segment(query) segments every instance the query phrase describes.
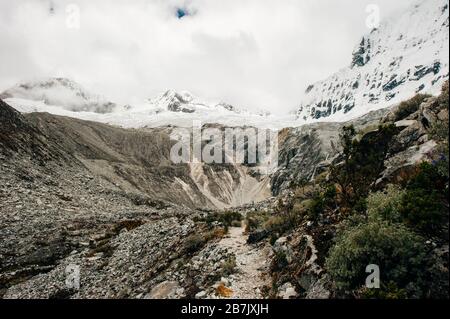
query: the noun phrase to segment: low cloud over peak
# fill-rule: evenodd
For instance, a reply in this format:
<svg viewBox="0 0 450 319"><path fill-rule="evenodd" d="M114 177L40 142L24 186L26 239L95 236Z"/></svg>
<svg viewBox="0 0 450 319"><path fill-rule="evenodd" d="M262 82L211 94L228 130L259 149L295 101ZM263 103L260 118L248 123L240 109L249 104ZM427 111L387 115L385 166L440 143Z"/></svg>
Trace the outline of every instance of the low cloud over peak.
<svg viewBox="0 0 450 319"><path fill-rule="evenodd" d="M70 78L99 93L124 103L147 98L167 89L188 90L207 99L222 101L250 108L267 108L274 113L286 111L295 107L307 85L323 78L350 63L351 53L360 36L369 31L365 25L367 5L374 1L332 0L305 1L247 0L193 0L189 1L165 0L71 1L18 0L0 2L0 39L2 46L0 53L0 90L6 89L17 82L32 78L57 76ZM395 1L378 0L382 18L410 3L406 0Z"/></svg>

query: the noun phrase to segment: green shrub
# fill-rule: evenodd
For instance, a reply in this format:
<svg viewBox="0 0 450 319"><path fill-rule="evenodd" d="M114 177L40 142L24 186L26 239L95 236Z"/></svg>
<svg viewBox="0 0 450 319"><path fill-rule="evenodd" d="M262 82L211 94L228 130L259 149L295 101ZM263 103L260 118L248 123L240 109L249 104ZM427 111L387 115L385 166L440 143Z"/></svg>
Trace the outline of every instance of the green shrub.
<svg viewBox="0 0 450 319"><path fill-rule="evenodd" d="M281 235L288 231L293 229L301 222L303 215L303 211L299 211L294 210L294 205L288 210L280 214L271 217L263 224L263 228L269 232L275 234Z"/></svg>
<svg viewBox="0 0 450 319"><path fill-rule="evenodd" d="M216 228L209 231L201 233L202 234L194 234L187 237L184 246L185 251L190 254L190 253L194 253L201 249L207 243L212 240L223 237L225 235L226 231L225 232L223 228Z"/></svg>
<svg viewBox="0 0 450 319"><path fill-rule="evenodd" d="M220 223L227 228L237 224L236 222L238 222L242 221L243 217L242 216L239 212L228 211L226 212L217 212L208 214L205 218L198 218L194 221L206 222L207 224L211 224L215 222L219 222Z"/></svg>
<svg viewBox="0 0 450 319"><path fill-rule="evenodd" d="M330 169L330 181L336 185L338 190L337 196L341 209L348 212L354 211L362 213L365 209L365 200L373 183L377 179L384 168L384 160L388 151L390 142L397 132L397 128L392 124L388 125L379 125L378 130L366 134L359 140L355 140L356 132L353 126L344 127L340 135L340 143L343 149L342 156L342 162L337 165L332 165Z"/></svg>
<svg viewBox="0 0 450 319"><path fill-rule="evenodd" d="M403 198L406 192L399 187L395 185L388 185L386 190L370 194L367 199L367 212L369 220L374 221L380 221L384 220L390 222L401 222L402 220L401 212L403 203Z"/></svg>
<svg viewBox="0 0 450 319"><path fill-rule="evenodd" d="M275 242L282 235L298 226L302 218L302 214L295 211L293 205L290 209L284 212L280 212L275 215L271 215L267 213L252 213L247 215L247 221L246 230L249 234L249 242L255 243L267 238L269 238L271 243Z"/></svg>
<svg viewBox="0 0 450 319"><path fill-rule="evenodd" d="M417 95L410 99L406 101L401 102L397 109L395 113L395 121L397 121L401 120L405 118L411 114L417 111L422 103L425 102L423 101L431 96L429 95L421 94L417 94Z"/></svg>
<svg viewBox="0 0 450 319"><path fill-rule="evenodd" d="M418 174L410 180L406 188L406 192L403 198L400 212L405 223L412 227L423 234L430 237L437 236L446 237L448 233L448 190L447 186L448 181L446 177L441 175L438 168L428 163L421 163Z"/></svg>
<svg viewBox="0 0 450 319"><path fill-rule="evenodd" d="M221 276L226 277L236 272L236 266L237 266L236 262L236 258L233 256L234 257L230 257L223 262L221 266Z"/></svg>
<svg viewBox="0 0 450 319"><path fill-rule="evenodd" d="M308 219L313 221L317 220L320 214L323 213L325 206L323 195L317 192L314 195L310 202L308 204L307 213Z"/></svg>
<svg viewBox="0 0 450 319"><path fill-rule="evenodd" d="M433 165L427 162L424 162L419 165L419 170L417 174L408 182L407 188L408 190L419 189L424 189L435 190L440 192L444 192L446 187L446 178L440 174L437 168Z"/></svg>
<svg viewBox="0 0 450 319"><path fill-rule="evenodd" d="M237 220L233 220L231 224L232 227L240 227L242 226L242 222Z"/></svg>
<svg viewBox="0 0 450 319"><path fill-rule="evenodd" d="M438 102L443 106L444 109L446 107L448 110L449 102L449 82L448 80L443 84L442 88L441 93L438 98Z"/></svg>
<svg viewBox="0 0 450 319"><path fill-rule="evenodd" d="M326 262L326 268L340 290L354 290L363 286L368 275L365 271L367 265L374 264L380 266L381 282L393 282L401 289L406 288L414 290L415 295L423 287L425 279L423 274L426 264L426 251L423 239L401 224L395 225L377 221L359 225L344 232L338 239L336 243L331 249Z"/></svg>
<svg viewBox="0 0 450 319"><path fill-rule="evenodd" d="M229 227L232 226L235 221L239 222L243 219L242 215L238 212L234 212L230 211L230 212L221 213L221 215L219 212L219 221L221 221L224 225Z"/></svg>
<svg viewBox="0 0 450 319"><path fill-rule="evenodd" d="M391 299L395 300L402 299L407 299L407 293L405 289L399 289L395 283L391 282L385 284L381 284L380 289L370 289L365 287L361 290L359 294L358 294L360 298L365 299Z"/></svg>
<svg viewBox="0 0 450 319"><path fill-rule="evenodd" d="M336 200L337 192L335 185L329 185L322 191L316 189L312 196L311 200L305 201L304 205L308 219L314 221L318 219L319 215L323 213L327 209L331 209L335 208L336 204Z"/></svg>
<svg viewBox="0 0 450 319"><path fill-rule="evenodd" d="M193 253L197 251L202 248L206 241L204 237L200 235L196 234L189 236L186 240L184 247L187 253Z"/></svg>
<svg viewBox="0 0 450 319"><path fill-rule="evenodd" d="M444 230L448 216L448 212L442 204L441 199L437 192L423 189L408 190L403 199L401 213L405 222L410 226L426 236L440 236Z"/></svg>
<svg viewBox="0 0 450 319"><path fill-rule="evenodd" d="M251 212L247 214L246 221L246 232L251 232L256 230L262 226L270 217L270 213L266 212L256 211L258 212Z"/></svg>

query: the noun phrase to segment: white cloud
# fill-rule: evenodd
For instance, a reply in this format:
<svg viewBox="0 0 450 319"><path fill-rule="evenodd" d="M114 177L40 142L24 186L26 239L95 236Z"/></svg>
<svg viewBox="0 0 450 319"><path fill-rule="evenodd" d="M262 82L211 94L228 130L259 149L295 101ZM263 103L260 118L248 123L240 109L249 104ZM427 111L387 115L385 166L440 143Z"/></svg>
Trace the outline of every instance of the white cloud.
<svg viewBox="0 0 450 319"><path fill-rule="evenodd" d="M366 6L371 3L379 4L382 18L409 4L412 0L358 0L187 0L102 0L54 1L54 15L50 14L51 0L0 1L0 91L24 79L51 76L64 76L74 79L90 89L123 103L150 97L167 89L187 90L207 99L220 100L251 108L265 107L275 113L291 109L297 104L306 86L327 76L350 63L351 53L361 36L369 31L365 26ZM66 28L66 6L73 3L80 7L80 29ZM179 6L194 14L178 19L175 12Z"/></svg>

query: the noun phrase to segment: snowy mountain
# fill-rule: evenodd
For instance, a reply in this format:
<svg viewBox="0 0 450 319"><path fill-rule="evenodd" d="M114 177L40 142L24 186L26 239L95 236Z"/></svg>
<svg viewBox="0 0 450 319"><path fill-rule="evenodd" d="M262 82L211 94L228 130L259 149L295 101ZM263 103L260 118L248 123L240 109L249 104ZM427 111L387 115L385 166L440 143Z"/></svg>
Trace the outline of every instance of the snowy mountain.
<svg viewBox="0 0 450 319"><path fill-rule="evenodd" d="M242 113L246 111L235 107L229 104L225 103L214 104L210 104L200 100L188 91L177 92L172 90L169 90L164 93L154 98L148 100L149 107L155 109L157 113L164 112L164 111L173 112L192 113L206 111L219 110L232 112L237 113Z"/></svg>
<svg viewBox="0 0 450 319"><path fill-rule="evenodd" d="M418 93L438 94L444 81L448 79L449 65L449 9L448 0L422 0L398 16L393 17L382 22L379 27L363 37L353 53L352 61L349 67L343 69L326 79L309 86L296 114L298 118L307 122L320 120L335 121L347 120L367 113L373 110L391 106Z"/></svg>
<svg viewBox="0 0 450 319"><path fill-rule="evenodd" d="M169 90L153 98L149 99L143 103L130 106L129 109L121 112L116 112L106 116L108 123L114 124L127 127L141 127L146 126L153 127L170 125L175 126L188 127L192 126L193 121L199 121L203 123L220 124L232 126L239 126L245 123L249 125L262 126L266 127L271 126L274 121L273 117L269 112L261 110L254 112L223 102L208 102L201 99L186 91L178 92L173 90Z"/></svg>
<svg viewBox="0 0 450 319"><path fill-rule="evenodd" d="M110 113L116 108L116 104L111 102L100 96L91 93L87 91L81 86L73 81L65 78L50 78L44 80L20 83L5 91L0 96L1 99L13 98L31 101L38 101L48 105L56 105L67 111L79 112Z"/></svg>
<svg viewBox="0 0 450 319"><path fill-rule="evenodd" d="M0 99L4 99L9 104L22 113L43 112L126 127L138 128L143 127L153 127L173 125L175 126L190 127L194 121L235 126L245 124L258 126L271 127L275 121L280 125L285 125L273 118L269 112L264 111L252 112L223 102L219 103L205 102L186 91L180 92L169 90L151 99L135 104L119 106L96 95L87 92L79 84L67 79L54 78L28 83L21 83L7 90L0 95Z"/></svg>

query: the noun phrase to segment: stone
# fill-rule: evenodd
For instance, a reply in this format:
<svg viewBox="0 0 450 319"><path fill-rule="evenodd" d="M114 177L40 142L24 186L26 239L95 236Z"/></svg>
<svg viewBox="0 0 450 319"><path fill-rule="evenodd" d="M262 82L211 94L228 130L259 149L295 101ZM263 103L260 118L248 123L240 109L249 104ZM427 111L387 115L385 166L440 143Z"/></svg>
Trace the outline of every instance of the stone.
<svg viewBox="0 0 450 319"><path fill-rule="evenodd" d="M298 295L294 287L291 283L288 282L284 284L278 289L278 297L282 298L283 299L291 299L297 297Z"/></svg>
<svg viewBox="0 0 450 319"><path fill-rule="evenodd" d="M195 295L196 300L197 299L204 299L206 297L207 293L206 291L202 291L198 293Z"/></svg>
<svg viewBox="0 0 450 319"><path fill-rule="evenodd" d="M150 292L146 297L146 299L165 299L173 295L177 294L180 288L178 282L174 281L165 281L161 283L152 288Z"/></svg>

